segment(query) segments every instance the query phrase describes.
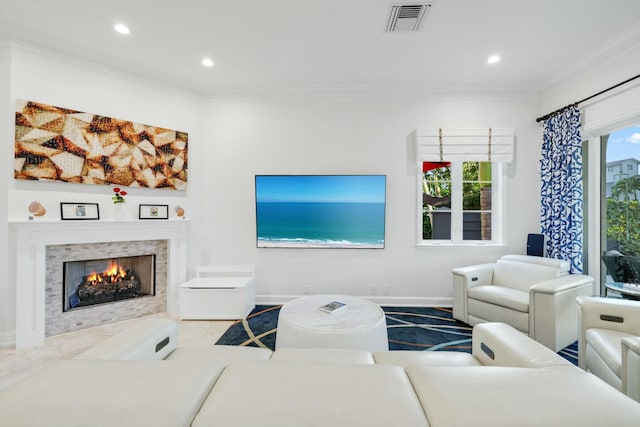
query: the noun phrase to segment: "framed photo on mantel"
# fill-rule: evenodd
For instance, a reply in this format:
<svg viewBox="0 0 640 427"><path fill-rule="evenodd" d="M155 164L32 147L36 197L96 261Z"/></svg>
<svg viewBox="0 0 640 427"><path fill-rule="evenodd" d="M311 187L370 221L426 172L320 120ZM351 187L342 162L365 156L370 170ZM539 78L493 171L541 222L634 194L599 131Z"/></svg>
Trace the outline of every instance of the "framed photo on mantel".
<svg viewBox="0 0 640 427"><path fill-rule="evenodd" d="M99 211L99 207L98 203L70 203L62 202L60 205L61 220L100 220Z"/></svg>
<svg viewBox="0 0 640 427"><path fill-rule="evenodd" d="M159 205L143 204L139 204L139 219L168 219L168 205Z"/></svg>

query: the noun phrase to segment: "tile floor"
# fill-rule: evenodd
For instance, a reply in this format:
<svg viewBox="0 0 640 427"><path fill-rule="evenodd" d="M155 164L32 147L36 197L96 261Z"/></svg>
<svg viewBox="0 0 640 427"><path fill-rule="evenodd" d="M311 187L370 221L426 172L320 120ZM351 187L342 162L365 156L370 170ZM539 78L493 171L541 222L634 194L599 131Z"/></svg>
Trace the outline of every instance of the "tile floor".
<svg viewBox="0 0 640 427"><path fill-rule="evenodd" d="M125 329L134 322L141 319L133 319L107 325L81 330L47 338L42 346L27 349L17 350L13 347L0 348L0 390L3 383L13 382L18 378L25 376L49 360L56 359L65 359L72 358L88 348ZM179 321L178 338L178 345L182 345L194 343L215 343L219 338L234 321ZM172 318L169 314L158 314L147 317L165 317Z"/></svg>

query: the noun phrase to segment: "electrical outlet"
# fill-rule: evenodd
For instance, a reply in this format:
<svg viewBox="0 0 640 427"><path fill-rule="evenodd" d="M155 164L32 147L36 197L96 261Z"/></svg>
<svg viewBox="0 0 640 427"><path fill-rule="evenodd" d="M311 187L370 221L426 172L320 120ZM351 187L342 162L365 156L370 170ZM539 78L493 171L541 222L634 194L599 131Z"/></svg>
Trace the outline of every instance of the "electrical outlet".
<svg viewBox="0 0 640 427"><path fill-rule="evenodd" d="M383 295L387 296L390 295L391 287L390 285L384 285L383 288Z"/></svg>
<svg viewBox="0 0 640 427"><path fill-rule="evenodd" d="M377 289L376 285L371 285L371 295L377 295Z"/></svg>
<svg viewBox="0 0 640 427"><path fill-rule="evenodd" d="M303 285L303 294L305 295L309 295L310 291L309 289L309 285Z"/></svg>

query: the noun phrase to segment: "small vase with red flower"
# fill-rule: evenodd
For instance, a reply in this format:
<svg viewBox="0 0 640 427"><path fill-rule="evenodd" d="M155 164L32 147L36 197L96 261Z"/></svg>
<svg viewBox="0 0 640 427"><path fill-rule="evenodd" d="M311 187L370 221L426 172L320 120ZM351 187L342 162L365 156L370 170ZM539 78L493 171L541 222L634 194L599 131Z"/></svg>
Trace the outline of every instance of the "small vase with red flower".
<svg viewBox="0 0 640 427"><path fill-rule="evenodd" d="M126 219L127 215L126 208L126 204L125 206L126 201L125 197L128 193L126 191L122 190L118 187L113 188L114 194L112 198L114 205L114 219L119 220Z"/></svg>

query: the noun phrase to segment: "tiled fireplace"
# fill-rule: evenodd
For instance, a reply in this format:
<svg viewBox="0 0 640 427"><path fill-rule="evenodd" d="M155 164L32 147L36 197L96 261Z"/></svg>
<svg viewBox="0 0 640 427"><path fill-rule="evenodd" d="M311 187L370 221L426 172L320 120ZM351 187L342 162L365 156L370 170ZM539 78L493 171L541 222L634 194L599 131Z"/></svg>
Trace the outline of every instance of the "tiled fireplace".
<svg viewBox="0 0 640 427"><path fill-rule="evenodd" d="M45 330L45 335L49 336L155 313L166 312L167 302L167 240L146 240L144 241L131 241L56 245L46 246Z"/></svg>
<svg viewBox="0 0 640 427"><path fill-rule="evenodd" d="M62 298L62 311L64 312L88 308L110 303L155 296L155 263L156 255L154 253L143 255L84 259L63 261Z"/></svg>
<svg viewBox="0 0 640 427"><path fill-rule="evenodd" d="M187 279L187 252L188 220L147 221L132 220L128 221L19 221L11 222L11 239L15 248L15 267L11 275L16 284L16 349L43 344L45 337L158 312L178 313L178 286ZM72 294L79 292L75 288L66 297L63 283L67 262L87 261L89 265L98 267L117 258L123 258L123 271L141 269L132 273L137 279L152 275L155 287L125 298L116 298L117 288L136 287L135 282L118 281L117 285L105 287L102 291L94 289L83 289L83 297L90 293L94 294L93 302L101 298L97 294L111 293L103 304L90 304L80 308L71 306ZM134 266L134 257L151 255L154 272L150 272L151 266ZM81 271L89 267L76 265L73 269ZM75 271L74 275L89 276Z"/></svg>

